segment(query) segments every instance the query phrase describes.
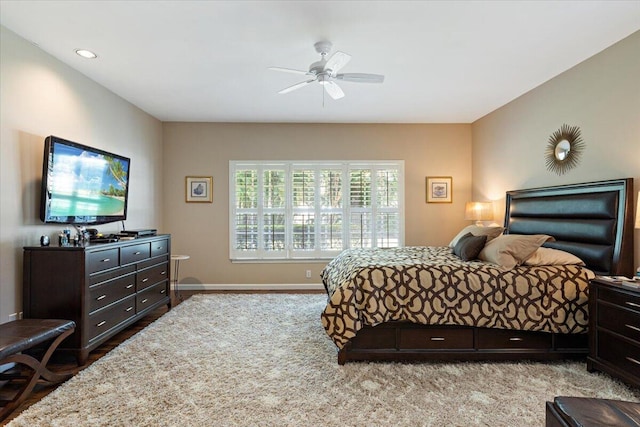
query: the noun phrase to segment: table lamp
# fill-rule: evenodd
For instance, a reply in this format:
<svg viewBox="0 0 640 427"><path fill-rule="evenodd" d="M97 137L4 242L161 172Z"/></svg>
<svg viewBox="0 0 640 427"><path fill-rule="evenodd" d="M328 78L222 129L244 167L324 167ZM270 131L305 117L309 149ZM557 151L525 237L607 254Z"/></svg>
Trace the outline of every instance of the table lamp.
<svg viewBox="0 0 640 427"><path fill-rule="evenodd" d="M482 221L489 221L494 219L493 211L493 207L491 202L475 202L467 202L465 208L465 220L471 220L476 221L476 226L483 226Z"/></svg>

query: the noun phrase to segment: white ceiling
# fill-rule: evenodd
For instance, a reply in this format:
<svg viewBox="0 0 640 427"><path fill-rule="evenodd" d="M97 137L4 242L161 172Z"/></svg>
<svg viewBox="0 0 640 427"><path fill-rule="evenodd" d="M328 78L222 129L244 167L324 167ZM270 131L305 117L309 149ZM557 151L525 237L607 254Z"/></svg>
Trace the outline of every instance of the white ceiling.
<svg viewBox="0 0 640 427"><path fill-rule="evenodd" d="M469 123L476 120L640 29L640 1L171 1L0 1L0 23L65 63L162 121L372 123ZM339 82L347 96L337 101L323 95L321 85L313 84L282 96L277 91L306 79L302 76L268 71L269 66L305 69L320 58L312 45L319 40L331 40L335 49L351 54L353 59L340 72L362 72L386 75L383 85ZM82 59L73 53L76 48L92 49L100 56L93 60Z"/></svg>

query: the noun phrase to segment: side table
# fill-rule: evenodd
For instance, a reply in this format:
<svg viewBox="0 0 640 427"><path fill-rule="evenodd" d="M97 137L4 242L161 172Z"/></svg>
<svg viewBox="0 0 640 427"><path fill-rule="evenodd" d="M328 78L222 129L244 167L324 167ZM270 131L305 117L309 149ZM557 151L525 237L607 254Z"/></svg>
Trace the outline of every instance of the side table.
<svg viewBox="0 0 640 427"><path fill-rule="evenodd" d="M187 255L171 255L171 259L174 263L174 276L172 281L174 289L174 296L181 301L183 301L183 298L180 292L178 287L179 279L179 269L180 261L187 260L191 257Z"/></svg>
<svg viewBox="0 0 640 427"><path fill-rule="evenodd" d="M622 380L631 385L640 388L640 289L628 287L608 281L604 279L596 278L590 282L589 293L589 355L587 359L587 368L590 372L596 370L604 372Z"/></svg>

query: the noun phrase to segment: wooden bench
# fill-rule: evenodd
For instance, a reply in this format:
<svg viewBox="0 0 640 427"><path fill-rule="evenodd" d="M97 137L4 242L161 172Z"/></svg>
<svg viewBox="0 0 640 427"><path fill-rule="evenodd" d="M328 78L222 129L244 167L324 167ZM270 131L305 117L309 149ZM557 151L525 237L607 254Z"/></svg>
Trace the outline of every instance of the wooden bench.
<svg viewBox="0 0 640 427"><path fill-rule="evenodd" d="M28 366L33 372L26 376L7 373L0 373L0 381L23 380L25 384L20 389L12 400L0 401L0 421L3 420L25 400L41 378L45 381L53 384L61 382L72 376L74 372L55 373L47 369L46 365L55 350L61 342L75 331L75 322L68 320L42 319L23 319L0 324L0 365L13 363ZM30 355L20 353L37 347L43 344L48 345L46 351L40 360Z"/></svg>

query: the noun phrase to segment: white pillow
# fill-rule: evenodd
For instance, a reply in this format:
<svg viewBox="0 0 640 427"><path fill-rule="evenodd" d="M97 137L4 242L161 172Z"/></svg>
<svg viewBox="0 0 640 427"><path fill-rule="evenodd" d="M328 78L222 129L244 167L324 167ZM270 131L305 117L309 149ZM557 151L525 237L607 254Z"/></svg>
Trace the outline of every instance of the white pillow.
<svg viewBox="0 0 640 427"><path fill-rule="evenodd" d="M449 247L453 248L457 243L459 239L468 233L470 233L475 236L487 235L487 242L493 239L502 234L505 228L501 227L480 227L476 225L469 225L461 230L453 239L449 244Z"/></svg>
<svg viewBox="0 0 640 427"><path fill-rule="evenodd" d="M540 247L527 259L524 261L524 265L532 266L555 265L586 265L580 258L570 253L561 250L550 248Z"/></svg>

